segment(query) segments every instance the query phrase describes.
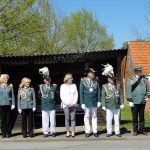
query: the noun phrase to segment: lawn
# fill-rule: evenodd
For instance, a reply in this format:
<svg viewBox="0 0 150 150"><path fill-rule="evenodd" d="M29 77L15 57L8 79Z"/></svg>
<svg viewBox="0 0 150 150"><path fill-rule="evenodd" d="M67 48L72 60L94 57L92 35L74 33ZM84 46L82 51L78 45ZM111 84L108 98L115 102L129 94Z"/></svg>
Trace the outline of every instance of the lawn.
<svg viewBox="0 0 150 150"><path fill-rule="evenodd" d="M129 106L127 104L125 107L121 112L121 127L127 128L128 129L132 129L132 119L131 110ZM150 127L150 112L145 112L145 125L146 129L148 127Z"/></svg>
<svg viewBox="0 0 150 150"><path fill-rule="evenodd" d="M123 110L121 110L121 121L120 128L124 129L122 130L127 130L131 131L132 129L132 118L131 109L127 104ZM145 112L145 126L149 131L150 127L150 112ZM106 125L105 124L101 125L100 123L99 128L99 130L106 130Z"/></svg>

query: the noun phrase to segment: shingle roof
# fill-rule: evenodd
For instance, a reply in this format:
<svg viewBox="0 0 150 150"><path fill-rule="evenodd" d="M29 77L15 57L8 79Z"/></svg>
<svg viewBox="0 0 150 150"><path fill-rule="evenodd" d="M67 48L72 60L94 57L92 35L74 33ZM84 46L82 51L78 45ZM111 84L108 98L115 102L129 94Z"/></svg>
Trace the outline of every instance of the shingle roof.
<svg viewBox="0 0 150 150"><path fill-rule="evenodd" d="M113 50L95 51L94 52L76 53L57 54L52 54L34 55L30 56L16 55L1 55L0 58L0 62L3 64L11 64L26 63L30 63L28 62L35 63L45 63L43 62L49 63L66 62L77 62L88 60L93 60L100 59L111 58L119 56L123 56L127 54L127 49L115 49Z"/></svg>

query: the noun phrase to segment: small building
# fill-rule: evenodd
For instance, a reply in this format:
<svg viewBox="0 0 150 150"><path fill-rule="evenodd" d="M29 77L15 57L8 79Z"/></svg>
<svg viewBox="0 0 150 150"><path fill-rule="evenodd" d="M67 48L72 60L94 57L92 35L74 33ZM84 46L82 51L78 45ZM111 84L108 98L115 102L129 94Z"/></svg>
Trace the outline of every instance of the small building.
<svg viewBox="0 0 150 150"><path fill-rule="evenodd" d="M103 66L101 65L107 63L111 64L114 68L115 74L120 82L123 83L123 94L126 99L126 86L127 78L133 74L133 69L135 65L140 65L144 67L144 74L150 74L150 42L145 42L133 41L128 43L128 49L119 49L99 51L94 52L76 53L63 54L51 55L50 54L40 55L26 56L18 55L0 56L0 72L9 74L11 83L13 83L15 91L15 95L17 95L17 90L21 80L24 76L31 78L33 87L35 88L37 100L37 108L40 109L40 101L37 94L39 89L38 85L42 83L42 77L39 73L38 69L46 66L49 68L53 82L60 86L63 82L63 78L66 73L73 73L74 81L79 89L80 78L84 76L85 69L89 67L93 67L97 71L97 75L99 78L100 85L106 82L106 78L101 75ZM58 93L56 100L58 105L60 105L60 98ZM150 111L150 102L148 102L146 107L146 111ZM39 122L36 119L35 122ZM80 116L80 111L78 115ZM37 116L40 114L36 114Z"/></svg>
<svg viewBox="0 0 150 150"><path fill-rule="evenodd" d="M125 84L126 82L128 77L132 75L133 75L133 70L134 66L139 65L143 67L144 68L143 73L143 74L148 75L146 74L150 74L150 41L144 42L146 41L130 41L132 42L128 42L128 47L127 56L125 56L123 62L124 62L122 66L121 65L123 73L121 74L123 74L123 78L121 79L125 80ZM146 105L146 111L150 111L150 101L148 101Z"/></svg>
<svg viewBox="0 0 150 150"><path fill-rule="evenodd" d="M115 50L102 51L92 52L68 54L48 55L44 55L22 56L15 56L11 55L7 56L0 56L0 72L2 73L6 73L10 75L10 82L13 83L15 91L15 95L17 96L18 85L19 85L21 80L23 77L27 77L31 78L33 87L35 88L37 100L37 107L38 109L36 114L35 115L35 127L40 122L38 118L42 116L39 114L40 106L40 100L38 97L39 84L43 83L42 82L42 78L40 74L38 69L43 67L46 66L48 67L51 73L52 79L52 81L58 85L59 88L62 83L63 83L63 78L66 73L72 73L74 78L74 82L76 83L78 88L79 88L80 79L84 76L85 69L89 67L93 67L97 72L97 76L99 77L100 86L101 85L106 82L106 81L105 77L101 75L103 66L101 65L104 64L109 63L113 65L115 73L120 81L121 79L121 67L122 61L127 54L127 49L113 49ZM58 106L59 106L61 101L60 100L59 93L56 99ZM15 116L17 116L17 109L12 116L13 120L15 120ZM77 121L78 122L82 120L82 124L84 120L79 118ZM77 116L81 116L80 110L77 115ZM18 119L17 123L18 121L19 123L19 117ZM56 120L60 120L60 117L59 119Z"/></svg>

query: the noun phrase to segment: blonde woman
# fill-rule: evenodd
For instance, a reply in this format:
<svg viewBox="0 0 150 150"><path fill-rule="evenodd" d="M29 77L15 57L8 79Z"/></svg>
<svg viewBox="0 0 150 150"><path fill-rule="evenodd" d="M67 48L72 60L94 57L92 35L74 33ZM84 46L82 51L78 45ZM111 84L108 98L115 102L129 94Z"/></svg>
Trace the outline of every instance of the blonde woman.
<svg viewBox="0 0 150 150"><path fill-rule="evenodd" d="M72 137L75 137L75 115L77 102L78 98L78 94L76 85L72 83L73 79L72 74L66 74L64 78L64 84L61 85L60 90L60 96L62 103L62 108L64 109L65 119L66 132L66 137L70 137L70 119L69 119L71 115L71 125L72 129L71 134Z"/></svg>
<svg viewBox="0 0 150 150"><path fill-rule="evenodd" d="M29 137L33 138L33 113L36 109L36 102L34 89L30 87L31 80L28 78L24 77L21 81L21 83L19 87L18 94L18 110L19 112L22 116L22 133L24 138L28 137L27 136L27 128L29 131ZM27 123L28 121L28 125Z"/></svg>
<svg viewBox="0 0 150 150"><path fill-rule="evenodd" d="M9 75L5 74L1 74L0 79L0 100L1 116L1 126L2 138L6 138L5 137L9 138L11 135L11 119L10 114L11 116L11 109L12 111L15 107L15 101L13 88L12 84L8 84L9 79Z"/></svg>

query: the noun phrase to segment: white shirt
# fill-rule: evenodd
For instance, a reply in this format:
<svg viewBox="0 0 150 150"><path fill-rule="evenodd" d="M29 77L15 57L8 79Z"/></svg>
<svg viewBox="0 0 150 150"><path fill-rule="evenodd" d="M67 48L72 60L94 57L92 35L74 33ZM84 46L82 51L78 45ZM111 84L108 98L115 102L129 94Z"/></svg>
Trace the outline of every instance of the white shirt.
<svg viewBox="0 0 150 150"><path fill-rule="evenodd" d="M60 88L60 96L62 103L62 108L68 107L67 106L68 104L72 104L76 105L77 104L78 96L77 88L75 84L67 85L69 84L62 84Z"/></svg>

